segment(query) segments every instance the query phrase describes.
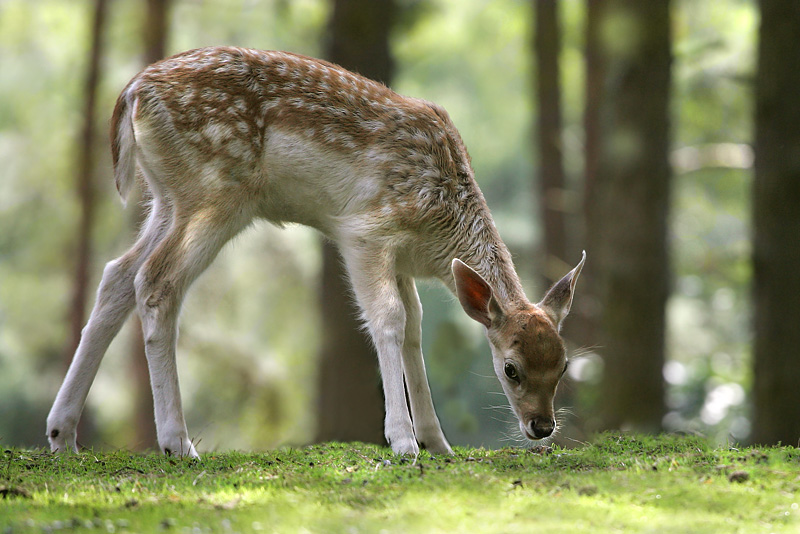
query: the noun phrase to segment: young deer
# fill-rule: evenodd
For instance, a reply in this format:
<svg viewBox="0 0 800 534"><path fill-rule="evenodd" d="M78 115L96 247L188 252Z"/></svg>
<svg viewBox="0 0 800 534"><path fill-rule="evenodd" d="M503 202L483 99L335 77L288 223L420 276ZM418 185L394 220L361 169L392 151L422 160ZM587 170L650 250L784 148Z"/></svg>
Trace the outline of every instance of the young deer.
<svg viewBox="0 0 800 534"><path fill-rule="evenodd" d="M76 450L76 425L104 352L135 305L141 319L154 399L158 443L164 453L197 456L184 422L175 359L179 307L191 283L204 271L223 245L258 217L278 225L298 223L314 227L338 244L356 298L377 351L386 403L385 436L397 454L417 454L419 444L436 453L452 453L433 408L421 350L421 307L413 277L437 277L456 294L466 313L484 326L491 345L496 373L527 438L540 440L555 431L553 398L568 361L558 330L571 305L575 285L585 259L551 289L538 305L527 301L507 248L499 236L473 175L467 152L447 113L435 104L396 94L384 86L326 62L287 53L231 48L206 48L183 53L151 65L131 80L118 98L111 122L112 153L117 187L124 201L139 169L149 197L150 213L137 242L126 254L106 265L93 311L46 423L52 450Z"/></svg>

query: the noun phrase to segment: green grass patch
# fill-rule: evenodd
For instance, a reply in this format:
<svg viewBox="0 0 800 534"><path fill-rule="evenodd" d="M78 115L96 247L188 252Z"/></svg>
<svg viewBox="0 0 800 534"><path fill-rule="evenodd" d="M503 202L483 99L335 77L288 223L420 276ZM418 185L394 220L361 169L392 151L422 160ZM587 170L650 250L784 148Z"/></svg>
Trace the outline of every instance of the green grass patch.
<svg viewBox="0 0 800 534"><path fill-rule="evenodd" d="M204 454L201 461L120 452L55 455L46 451L7 449L0 461L0 533L35 532L153 532L199 534L211 532L319 532L323 533L492 532L658 532L795 533L800 531L800 450L793 448L711 448L703 439L681 436L652 437L608 434L581 448L542 450L508 449L492 450L456 448L455 457L421 455L415 459L394 456L389 449L370 445L333 443L257 454L233 452Z"/></svg>

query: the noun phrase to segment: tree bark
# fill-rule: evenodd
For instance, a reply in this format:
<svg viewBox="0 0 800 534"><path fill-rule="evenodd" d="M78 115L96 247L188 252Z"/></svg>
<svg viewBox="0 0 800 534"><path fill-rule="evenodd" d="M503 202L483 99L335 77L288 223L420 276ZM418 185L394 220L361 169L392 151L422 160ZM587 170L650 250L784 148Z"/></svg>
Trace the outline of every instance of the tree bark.
<svg viewBox="0 0 800 534"><path fill-rule="evenodd" d="M358 311L345 281L345 274L335 248L327 241L323 246L323 262L320 297L322 329L322 344L319 356L319 377L318 416L316 440L360 441L384 443L383 428L384 408L375 353L358 320ZM329 39L326 56L329 60L365 76L389 84L393 68L389 47L389 36L395 8L393 0L334 0L332 16L329 22Z"/></svg>
<svg viewBox="0 0 800 534"><path fill-rule="evenodd" d="M797 45L797 29L800 25L800 4L794 0L760 0L761 22L759 38L755 104L755 177L753 192L754 256L754 331L753 442L798 446L800 441L800 360L797 356L800 345L800 307L798 303L800 280L796 273L800 260L800 101L796 98L800 83L800 49Z"/></svg>
<svg viewBox="0 0 800 534"><path fill-rule="evenodd" d="M134 403L133 412L135 435L133 440L134 448L138 450L146 450L157 446L157 437L154 416L153 400L141 324L138 314L134 314L129 349L130 364L134 385ZM146 66L165 57L166 42L168 31L168 12L171 0L147 0L147 7L142 30L143 40L143 60ZM131 213L131 227L137 229L141 226L145 214L140 202L129 202Z"/></svg>
<svg viewBox="0 0 800 534"><path fill-rule="evenodd" d="M543 226L543 239L544 259L542 271L546 288L558 280L571 268L567 260L568 246L565 216L565 176L561 144L562 124L559 57L561 44L557 0L534 0L535 23L534 49L536 61L536 84L538 118L539 188L538 198Z"/></svg>
<svg viewBox="0 0 800 534"><path fill-rule="evenodd" d="M600 309L600 332L598 341L605 364L599 413L602 427L630 429L649 432L659 431L665 409L662 372L664 362L665 308L669 287L669 260L667 242L667 218L670 198L669 133L668 111L671 63L669 1L611 0L604 3L599 22L600 43L605 79L600 103L597 166L587 200L587 232L594 273L592 280Z"/></svg>

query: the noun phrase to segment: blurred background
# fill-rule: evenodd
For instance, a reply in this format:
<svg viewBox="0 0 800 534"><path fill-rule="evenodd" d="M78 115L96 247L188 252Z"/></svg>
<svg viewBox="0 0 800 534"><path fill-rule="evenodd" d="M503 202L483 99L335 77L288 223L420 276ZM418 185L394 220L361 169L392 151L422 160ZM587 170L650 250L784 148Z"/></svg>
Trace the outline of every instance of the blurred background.
<svg viewBox="0 0 800 534"><path fill-rule="evenodd" d="M437 102L448 110L471 154L476 176L533 301L587 253L588 259L564 333L573 363L558 395L563 445L575 445L602 429L698 433L720 442L796 443L800 437L799 286L796 270L800 238L800 8L794 0L528 0L0 0L0 444L43 447L46 417L90 310L103 265L132 245L142 211L136 200L123 210L113 184L107 129L114 101L129 79L148 63L189 48L220 44L283 50L329 59L391 86L400 93ZM335 439L381 441L383 409L375 356L356 324L334 250L308 228L277 229L263 222L234 240L193 287L183 309L178 359L189 432L200 450L261 449ZM424 311L423 348L438 415L451 444L494 447L517 444L516 422L506 409L481 330L438 283L419 282ZM147 450L155 446L151 399L137 318L131 318L108 352L91 391L78 434L82 446Z"/></svg>

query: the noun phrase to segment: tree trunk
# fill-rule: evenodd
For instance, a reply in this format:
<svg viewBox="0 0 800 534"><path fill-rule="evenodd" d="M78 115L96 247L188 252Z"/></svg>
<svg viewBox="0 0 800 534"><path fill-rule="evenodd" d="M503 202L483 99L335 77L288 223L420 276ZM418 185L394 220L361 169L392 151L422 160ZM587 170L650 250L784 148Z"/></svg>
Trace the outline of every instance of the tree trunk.
<svg viewBox="0 0 800 534"><path fill-rule="evenodd" d="M133 412L135 435L133 441L134 447L138 450L146 450L157 446L157 437L154 419L154 408L141 324L138 314L133 314L132 333L129 349L131 370L134 384L134 405ZM148 0L143 29L144 65L148 65L162 59L165 55L168 26L168 18L169 0ZM131 213L131 227L138 230L144 219L144 212L140 202L129 202Z"/></svg>
<svg viewBox="0 0 800 534"><path fill-rule="evenodd" d="M753 442L799 446L800 436L800 361L797 356L800 345L800 307L798 303L800 280L796 273L800 260L800 101L796 98L800 83L800 48L797 44L797 30L800 26L800 4L795 0L761 0L761 22L759 38L755 107L755 178L753 191L754 243L753 259L754 273L754 339Z"/></svg>
<svg viewBox="0 0 800 534"><path fill-rule="evenodd" d="M565 218L565 183L561 139L562 127L559 56L560 52L560 34L557 0L534 0L535 16L535 28L534 49L536 61L536 86L538 107L539 199L543 231L544 259L542 271L546 287L557 281L571 268L567 260L568 245Z"/></svg>
<svg viewBox="0 0 800 534"><path fill-rule="evenodd" d="M326 242L323 246L322 286L320 296L322 331L322 345L319 357L319 382L317 440L361 441L384 443L383 430L384 409L376 356L367 336L361 331L357 310L347 286L339 257L333 246ZM389 36L395 7L392 0L334 0L332 16L329 25L328 59L360 74L388 84L393 68L389 47Z"/></svg>
<svg viewBox="0 0 800 534"><path fill-rule="evenodd" d="M585 47L584 55L585 61L585 94L583 122L584 128L584 199L590 198L598 167L600 138L600 107L605 69L603 67L603 56L600 52L601 45L600 24L602 13L603 0L586 0Z"/></svg>
<svg viewBox="0 0 800 534"><path fill-rule="evenodd" d="M94 156L96 97L101 71L100 60L103 54L103 38L108 4L106 0L96 0L93 13L90 51L84 86L84 119L81 134L75 181L77 194L80 202L80 218L77 231L77 246L72 298L69 319L70 326L68 343L64 351L64 363L67 368L78 346L85 321L92 250L92 232L95 218L94 163ZM91 413L85 409L79 425L78 433L86 443L91 442Z"/></svg>
<svg viewBox="0 0 800 534"><path fill-rule="evenodd" d="M143 57L145 65L151 64L165 57L166 43L169 28L168 23L168 16L171 0L147 0L147 8L143 32L143 36L144 52Z"/></svg>
<svg viewBox="0 0 800 534"><path fill-rule="evenodd" d="M600 324L600 306L594 281L597 264L594 255L595 251L589 242L588 221L589 204L594 195L593 189L596 178L600 151L600 107L604 84L603 56L600 52L601 45L600 32L601 11L605 0L585 0L584 51L585 70L583 127L584 131L584 163L582 201L582 207L577 223L573 226L576 230L573 240L587 250L588 260L582 272L579 293L574 302L569 318L564 327L564 337L579 346L586 347L596 347L598 343Z"/></svg>
<svg viewBox="0 0 800 534"><path fill-rule="evenodd" d="M668 111L671 61L669 1L610 0L604 3L599 24L605 79L600 105L599 150L596 172L587 197L587 231L594 276L592 281L600 309L600 332L598 342L605 362L599 407L602 427L658 431L665 410L662 371L664 362L665 308L669 285L669 261L667 243L667 219L670 196L669 135Z"/></svg>

